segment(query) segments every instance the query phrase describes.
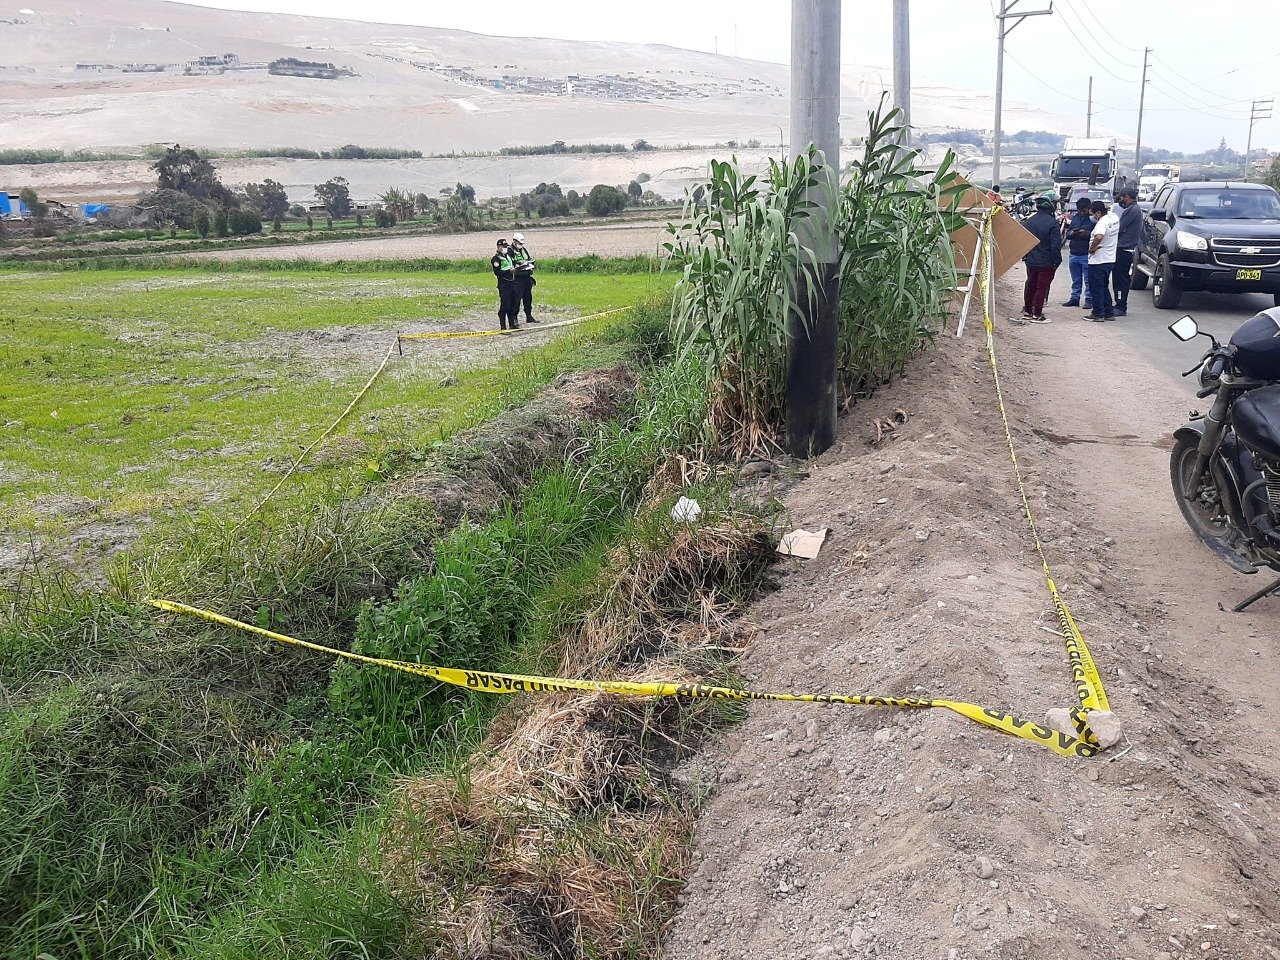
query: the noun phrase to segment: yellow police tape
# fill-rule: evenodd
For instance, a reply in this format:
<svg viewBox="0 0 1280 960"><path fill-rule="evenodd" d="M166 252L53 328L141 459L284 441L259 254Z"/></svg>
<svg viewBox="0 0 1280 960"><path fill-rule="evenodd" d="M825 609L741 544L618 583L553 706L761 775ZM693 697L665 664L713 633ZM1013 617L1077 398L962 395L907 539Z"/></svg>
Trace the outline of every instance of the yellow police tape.
<svg viewBox="0 0 1280 960"><path fill-rule="evenodd" d="M552 323L539 323L535 328L526 324L514 329L493 329L478 331L446 331L400 334L396 337L398 341L471 338L493 336L505 336L523 333L534 333L579 324L590 320L612 315L630 308L622 307L583 317Z"/></svg>
<svg viewBox="0 0 1280 960"><path fill-rule="evenodd" d="M154 598L146 602L163 611L187 615L283 643L350 660L396 670L483 693L501 694L588 691L619 695L709 699L807 702L910 709L942 708L988 727L1038 744L1064 757L1095 757L1102 748L1089 725L1089 712L1110 710L1108 701L1089 649L1055 583L1037 529L1016 454L999 375L988 296L983 296L988 355L1015 479L1024 514L1059 621L1060 630L1066 646L1078 703L1070 712L1077 736L1046 728L1004 712L955 700L858 695L765 692L697 683L600 681L467 670L372 657L308 642L175 601ZM988 291L993 281L991 215L984 216L982 277ZM416 334L404 338L498 335L517 331L485 331L465 334ZM588 317L551 325L563 326L593 318Z"/></svg>
<svg viewBox="0 0 1280 960"><path fill-rule="evenodd" d="M994 281L992 261L992 233L991 218L999 208L995 208L983 220L983 281L985 285L983 301L983 316L988 356L1015 480L1023 511L1059 621L1059 627L1066 646L1078 703L1071 711L1072 722L1081 739L1091 744L1098 743L1088 724L1088 711L1109 711L1109 704L1098 671L1083 636L1055 584L1029 501L1017 457L1000 380L994 341L994 324L990 312L991 296L984 295Z"/></svg>
<svg viewBox="0 0 1280 960"><path fill-rule="evenodd" d="M802 693L775 693L696 683L600 681L467 670L372 657L308 642L188 605L164 599L151 599L146 602L165 612L188 615L265 638L341 658L401 671L481 693L503 694L584 691L630 696L672 697L694 699L790 701L914 709L943 708L983 725L1038 744L1060 755L1070 757L1093 757L1099 748L1076 737L1023 720L1011 714L985 708L970 703L940 699Z"/></svg>

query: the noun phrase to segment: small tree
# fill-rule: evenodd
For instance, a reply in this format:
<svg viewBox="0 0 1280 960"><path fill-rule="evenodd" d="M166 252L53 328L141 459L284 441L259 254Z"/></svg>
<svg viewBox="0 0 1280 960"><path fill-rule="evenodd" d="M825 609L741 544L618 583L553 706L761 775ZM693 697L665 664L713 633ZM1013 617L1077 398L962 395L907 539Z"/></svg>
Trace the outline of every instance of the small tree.
<svg viewBox="0 0 1280 960"><path fill-rule="evenodd" d="M380 209L375 212L375 225L380 228L388 228L394 226L397 221L396 215L388 209Z"/></svg>
<svg viewBox="0 0 1280 960"><path fill-rule="evenodd" d="M194 226L197 233L202 239L207 238L210 232L211 226L210 219L207 210L202 208L195 214Z"/></svg>
<svg viewBox="0 0 1280 960"><path fill-rule="evenodd" d="M654 148L647 140L639 139L632 144L632 150L638 152L652 151Z"/></svg>
<svg viewBox="0 0 1280 960"><path fill-rule="evenodd" d="M351 211L351 201L348 181L341 177L337 177L316 186L315 193L317 200L325 206L330 218L341 218L347 216Z"/></svg>
<svg viewBox="0 0 1280 960"><path fill-rule="evenodd" d="M219 209L214 218L214 232L217 237L223 238L229 235L228 225L227 214L225 210Z"/></svg>
<svg viewBox="0 0 1280 960"><path fill-rule="evenodd" d="M290 216L298 219L305 217L307 213L306 209L301 204L294 204L290 206L289 211Z"/></svg>
<svg viewBox="0 0 1280 960"><path fill-rule="evenodd" d="M282 184L271 179L266 179L261 184L253 183L245 184L245 195L249 202L258 212L261 216L275 220L281 218L288 212L289 204L286 192Z"/></svg>
<svg viewBox="0 0 1280 960"><path fill-rule="evenodd" d="M454 195L471 204L475 204L476 200L476 193L474 187L468 184L464 184L459 182L454 189Z"/></svg>
<svg viewBox="0 0 1280 960"><path fill-rule="evenodd" d="M43 221L47 215L48 209L47 204L39 200L35 189L30 187L26 187L21 189L19 196L20 202L28 208L33 218L38 221Z"/></svg>
<svg viewBox="0 0 1280 960"><path fill-rule="evenodd" d="M633 203L639 201L643 193L643 189L640 183L636 180L631 180L627 188L627 193Z"/></svg>
<svg viewBox="0 0 1280 960"><path fill-rule="evenodd" d="M282 233L282 218L278 216L273 219L273 232L277 234Z"/></svg>
<svg viewBox="0 0 1280 960"><path fill-rule="evenodd" d="M308 230L312 230L314 226L314 222L312 216L308 214L306 217L306 224Z"/></svg>
<svg viewBox="0 0 1280 960"><path fill-rule="evenodd" d="M585 199L575 190L571 189L566 193L566 199L570 208L575 210L582 208Z"/></svg>
<svg viewBox="0 0 1280 960"><path fill-rule="evenodd" d="M362 228L364 225L363 214L356 214L356 224L357 228Z"/></svg>
<svg viewBox="0 0 1280 960"><path fill-rule="evenodd" d="M594 216L606 216L621 211L627 204L627 195L613 186L598 184L592 188L587 198L586 205L588 213Z"/></svg>
<svg viewBox="0 0 1280 960"><path fill-rule="evenodd" d="M333 220L332 216L328 216L330 217L326 217L326 225L328 229L333 229Z"/></svg>

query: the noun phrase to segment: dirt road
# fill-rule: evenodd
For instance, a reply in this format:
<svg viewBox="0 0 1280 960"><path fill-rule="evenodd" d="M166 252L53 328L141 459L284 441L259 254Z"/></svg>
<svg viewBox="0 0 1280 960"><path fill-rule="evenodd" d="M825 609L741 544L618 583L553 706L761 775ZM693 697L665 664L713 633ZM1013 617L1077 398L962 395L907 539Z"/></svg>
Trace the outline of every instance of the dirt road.
<svg viewBox="0 0 1280 960"><path fill-rule="evenodd" d="M212 250L181 254L185 258L226 260L250 260L273 259L331 262L343 260L382 260L428 258L456 259L473 258L483 262L491 257L497 237L509 237L512 228L507 224L490 230L459 234L401 236L222 250ZM653 221L628 222L577 227L526 228L524 232L527 244L537 257L570 257L594 254L605 257L655 254L664 223Z"/></svg>
<svg viewBox="0 0 1280 960"><path fill-rule="evenodd" d="M727 957L1062 958L1279 957L1280 752L1277 748L1280 600L1268 600L1242 616L1218 610L1255 588L1211 556L1185 528L1168 490L1169 434L1194 400L1105 325L1065 320L1045 327L1000 327L998 342L1019 454L1056 580L1082 625L1127 738L1099 760L1069 760L937 710L904 712L860 707L752 705L748 721L723 733L687 773L711 791L699 824L693 871L666 953L670 958ZM795 568L749 615L760 628L744 666L758 688L951 697L1011 711L1033 721L1073 700L1063 644L1017 501L979 328L947 340L904 379L845 417L838 442L784 498L795 524L833 528L820 557Z"/></svg>

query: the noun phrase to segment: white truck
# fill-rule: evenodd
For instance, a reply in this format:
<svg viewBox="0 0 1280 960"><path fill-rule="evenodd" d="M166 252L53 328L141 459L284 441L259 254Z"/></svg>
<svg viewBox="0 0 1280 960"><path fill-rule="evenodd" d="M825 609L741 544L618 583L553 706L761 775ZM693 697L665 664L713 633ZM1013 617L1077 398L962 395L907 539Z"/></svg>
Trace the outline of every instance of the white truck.
<svg viewBox="0 0 1280 960"><path fill-rule="evenodd" d="M1064 202L1068 200L1072 187L1078 184L1086 184L1112 192L1120 186L1117 159L1117 142L1115 138L1067 138L1061 151L1052 166L1051 174L1060 199Z"/></svg>
<svg viewBox="0 0 1280 960"><path fill-rule="evenodd" d="M1138 195L1138 201L1148 201L1153 199L1163 185L1170 182L1180 182L1180 167L1167 164L1151 163L1143 166L1139 172Z"/></svg>

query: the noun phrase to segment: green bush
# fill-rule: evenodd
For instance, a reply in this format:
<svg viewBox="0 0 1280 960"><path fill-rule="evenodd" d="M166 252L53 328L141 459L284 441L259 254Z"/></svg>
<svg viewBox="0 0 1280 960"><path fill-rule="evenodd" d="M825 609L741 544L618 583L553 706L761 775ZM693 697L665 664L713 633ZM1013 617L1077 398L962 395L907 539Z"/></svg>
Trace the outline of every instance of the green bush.
<svg viewBox="0 0 1280 960"><path fill-rule="evenodd" d="M672 317L680 348L704 357L712 395L712 427L718 437L744 452L767 449L785 421L785 387L789 344L788 320L818 282L810 249L802 245L801 236L815 245L838 242L840 249L839 388L845 396L857 396L893 377L935 332L956 279L948 233L960 224L952 209L959 193L950 153L936 172L920 169L918 153L901 148L900 111L886 111L883 102L871 115L864 150L839 190L813 148L783 164L772 160L765 180L741 172L736 162L712 161L710 179L689 193L680 223L667 226L669 237L663 244L667 266L679 270ZM812 190L827 194L824 205L815 208L806 197ZM819 221L812 211L826 211Z"/></svg>

